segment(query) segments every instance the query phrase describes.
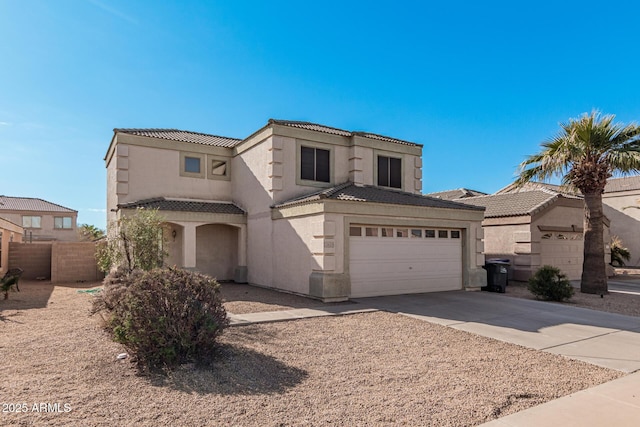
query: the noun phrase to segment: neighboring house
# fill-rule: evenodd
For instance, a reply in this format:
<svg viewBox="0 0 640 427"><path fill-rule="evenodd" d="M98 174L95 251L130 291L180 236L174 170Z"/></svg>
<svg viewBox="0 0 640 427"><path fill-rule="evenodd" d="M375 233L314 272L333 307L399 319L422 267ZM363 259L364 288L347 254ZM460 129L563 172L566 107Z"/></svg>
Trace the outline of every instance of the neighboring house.
<svg viewBox="0 0 640 427"><path fill-rule="evenodd" d="M558 267L573 281L581 278L583 259L583 232L584 212L583 199L573 194L558 191L560 187L551 185L534 183L521 188L508 187L495 194L461 199L460 202L486 208L483 224L485 255L486 259L497 258L508 259L511 264L509 279L519 281L525 281L543 265L552 265ZM608 219L605 224L605 241L608 241Z"/></svg>
<svg viewBox="0 0 640 427"><path fill-rule="evenodd" d="M429 196L446 200L457 200L472 197L487 195L487 193L482 192L474 190L463 188L459 189L429 193Z"/></svg>
<svg viewBox="0 0 640 427"><path fill-rule="evenodd" d="M22 242L23 228L16 224L3 218L0 218L0 278L8 270L9 250L9 243L14 242Z"/></svg>
<svg viewBox="0 0 640 427"><path fill-rule="evenodd" d="M77 211L37 198L14 197L0 196L0 216L23 227L25 233L24 238L25 242L77 241L78 237L76 229Z"/></svg>
<svg viewBox="0 0 640 427"><path fill-rule="evenodd" d="M621 178L610 178L607 184L603 195L604 213L611 221L611 234L620 237L624 246L629 249L631 257L627 264L630 266L640 266L640 176L632 176Z"/></svg>
<svg viewBox="0 0 640 427"><path fill-rule="evenodd" d="M113 220L138 208L157 208L167 221L168 263L198 270L224 280L235 280L317 297L326 301L366 296L476 288L486 283L482 242L482 221L485 208L421 196L422 145L369 133L348 131L306 122L270 120L267 124L244 140L170 129L115 129L106 157L108 220Z"/></svg>

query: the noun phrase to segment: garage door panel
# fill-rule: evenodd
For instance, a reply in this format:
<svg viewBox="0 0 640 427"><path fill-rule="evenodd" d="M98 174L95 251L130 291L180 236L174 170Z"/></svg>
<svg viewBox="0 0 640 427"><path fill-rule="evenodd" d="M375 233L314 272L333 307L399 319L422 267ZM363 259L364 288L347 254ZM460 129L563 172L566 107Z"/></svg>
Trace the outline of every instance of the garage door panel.
<svg viewBox="0 0 640 427"><path fill-rule="evenodd" d="M550 238L541 240L541 259L542 265L550 265L559 268L562 272L566 274L569 280L578 280L581 278L583 259L583 241L580 239L581 235L577 233L573 234L565 234L572 239L558 239L556 234L550 234Z"/></svg>
<svg viewBox="0 0 640 427"><path fill-rule="evenodd" d="M357 297L438 291L457 290L462 289L462 251L460 239L393 238L354 237L350 238L350 271L352 296Z"/></svg>

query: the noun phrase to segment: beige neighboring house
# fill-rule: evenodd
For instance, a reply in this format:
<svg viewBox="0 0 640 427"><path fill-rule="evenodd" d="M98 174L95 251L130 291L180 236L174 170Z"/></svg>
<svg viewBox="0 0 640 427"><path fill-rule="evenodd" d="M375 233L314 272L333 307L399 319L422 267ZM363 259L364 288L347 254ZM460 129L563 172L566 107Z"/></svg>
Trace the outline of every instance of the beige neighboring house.
<svg viewBox="0 0 640 427"><path fill-rule="evenodd" d="M428 196L437 198L445 200L458 200L466 198L487 195L487 193L475 190L464 188L459 189L451 190L429 193Z"/></svg>
<svg viewBox="0 0 640 427"><path fill-rule="evenodd" d="M169 258L166 263L207 273L221 280L235 280L312 296L327 301L367 296L478 288L486 283L481 224L485 208L421 196L422 146L416 143L364 132L354 132L306 122L271 120L244 140L171 129L115 129L106 155L108 220L113 220L140 207L157 208L166 220Z"/></svg>
<svg viewBox="0 0 640 427"><path fill-rule="evenodd" d="M24 231L22 227L12 222L0 217L0 278L4 275L8 269L9 251L9 243L14 242L22 242L23 233Z"/></svg>
<svg viewBox="0 0 640 427"><path fill-rule="evenodd" d="M509 186L492 195L462 198L460 202L486 208L483 224L485 255L487 259L495 258L508 259L511 265L509 280L526 281L543 265L552 265L558 267L572 280L581 279L584 242L583 237L584 206L582 197L562 191L561 187L547 184L531 183L520 189ZM605 221L605 241L608 242L609 222Z"/></svg>
<svg viewBox="0 0 640 427"><path fill-rule="evenodd" d="M630 259L626 264L630 266L640 266L640 176L632 176L621 178L610 178L605 188L605 192L603 195L604 213L611 221L611 235L620 237L624 247L628 248L630 252Z"/></svg>
<svg viewBox="0 0 640 427"><path fill-rule="evenodd" d="M0 196L0 216L13 223L21 226L24 230L24 241L34 243L60 241L77 241L78 237L76 227L77 211L41 199L35 198Z"/></svg>

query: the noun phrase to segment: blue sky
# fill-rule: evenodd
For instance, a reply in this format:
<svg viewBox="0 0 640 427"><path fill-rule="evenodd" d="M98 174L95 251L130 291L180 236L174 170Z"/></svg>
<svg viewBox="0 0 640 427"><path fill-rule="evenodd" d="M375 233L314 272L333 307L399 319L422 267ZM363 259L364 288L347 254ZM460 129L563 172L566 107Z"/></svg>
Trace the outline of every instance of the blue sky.
<svg viewBox="0 0 640 427"><path fill-rule="evenodd" d="M349 130L364 130L424 144L423 192L467 187L491 193L512 182L518 164L558 131L558 123L596 108L626 123L640 120L639 35L633 19L640 11L638 2L543 1L529 2L497 1L394 1L294 1L0 0L0 194L40 198L79 210L79 221L105 228L106 180L103 158L115 127L175 128L242 138L263 126L269 118L310 121Z"/></svg>

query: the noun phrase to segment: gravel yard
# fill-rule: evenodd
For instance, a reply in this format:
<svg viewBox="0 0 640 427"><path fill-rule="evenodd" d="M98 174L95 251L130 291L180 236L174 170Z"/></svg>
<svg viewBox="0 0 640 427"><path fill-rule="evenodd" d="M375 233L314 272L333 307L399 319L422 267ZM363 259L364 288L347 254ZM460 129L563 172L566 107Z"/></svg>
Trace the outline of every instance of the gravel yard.
<svg viewBox="0 0 640 427"><path fill-rule="evenodd" d="M115 360L123 350L101 330L98 317L88 317L91 295L76 292L99 284L73 284L53 286L45 282L24 282L21 293L12 293L9 300L0 301L0 349L5 366L0 389L1 425L78 425L195 426L208 425L277 426L300 425L475 425L619 377L621 373L397 315L381 312L229 328L223 336L219 361L210 367L184 366L168 376L139 376L129 360ZM41 403L50 403L49 409L59 408L60 412L36 413ZM5 412L26 407L27 413Z"/></svg>

